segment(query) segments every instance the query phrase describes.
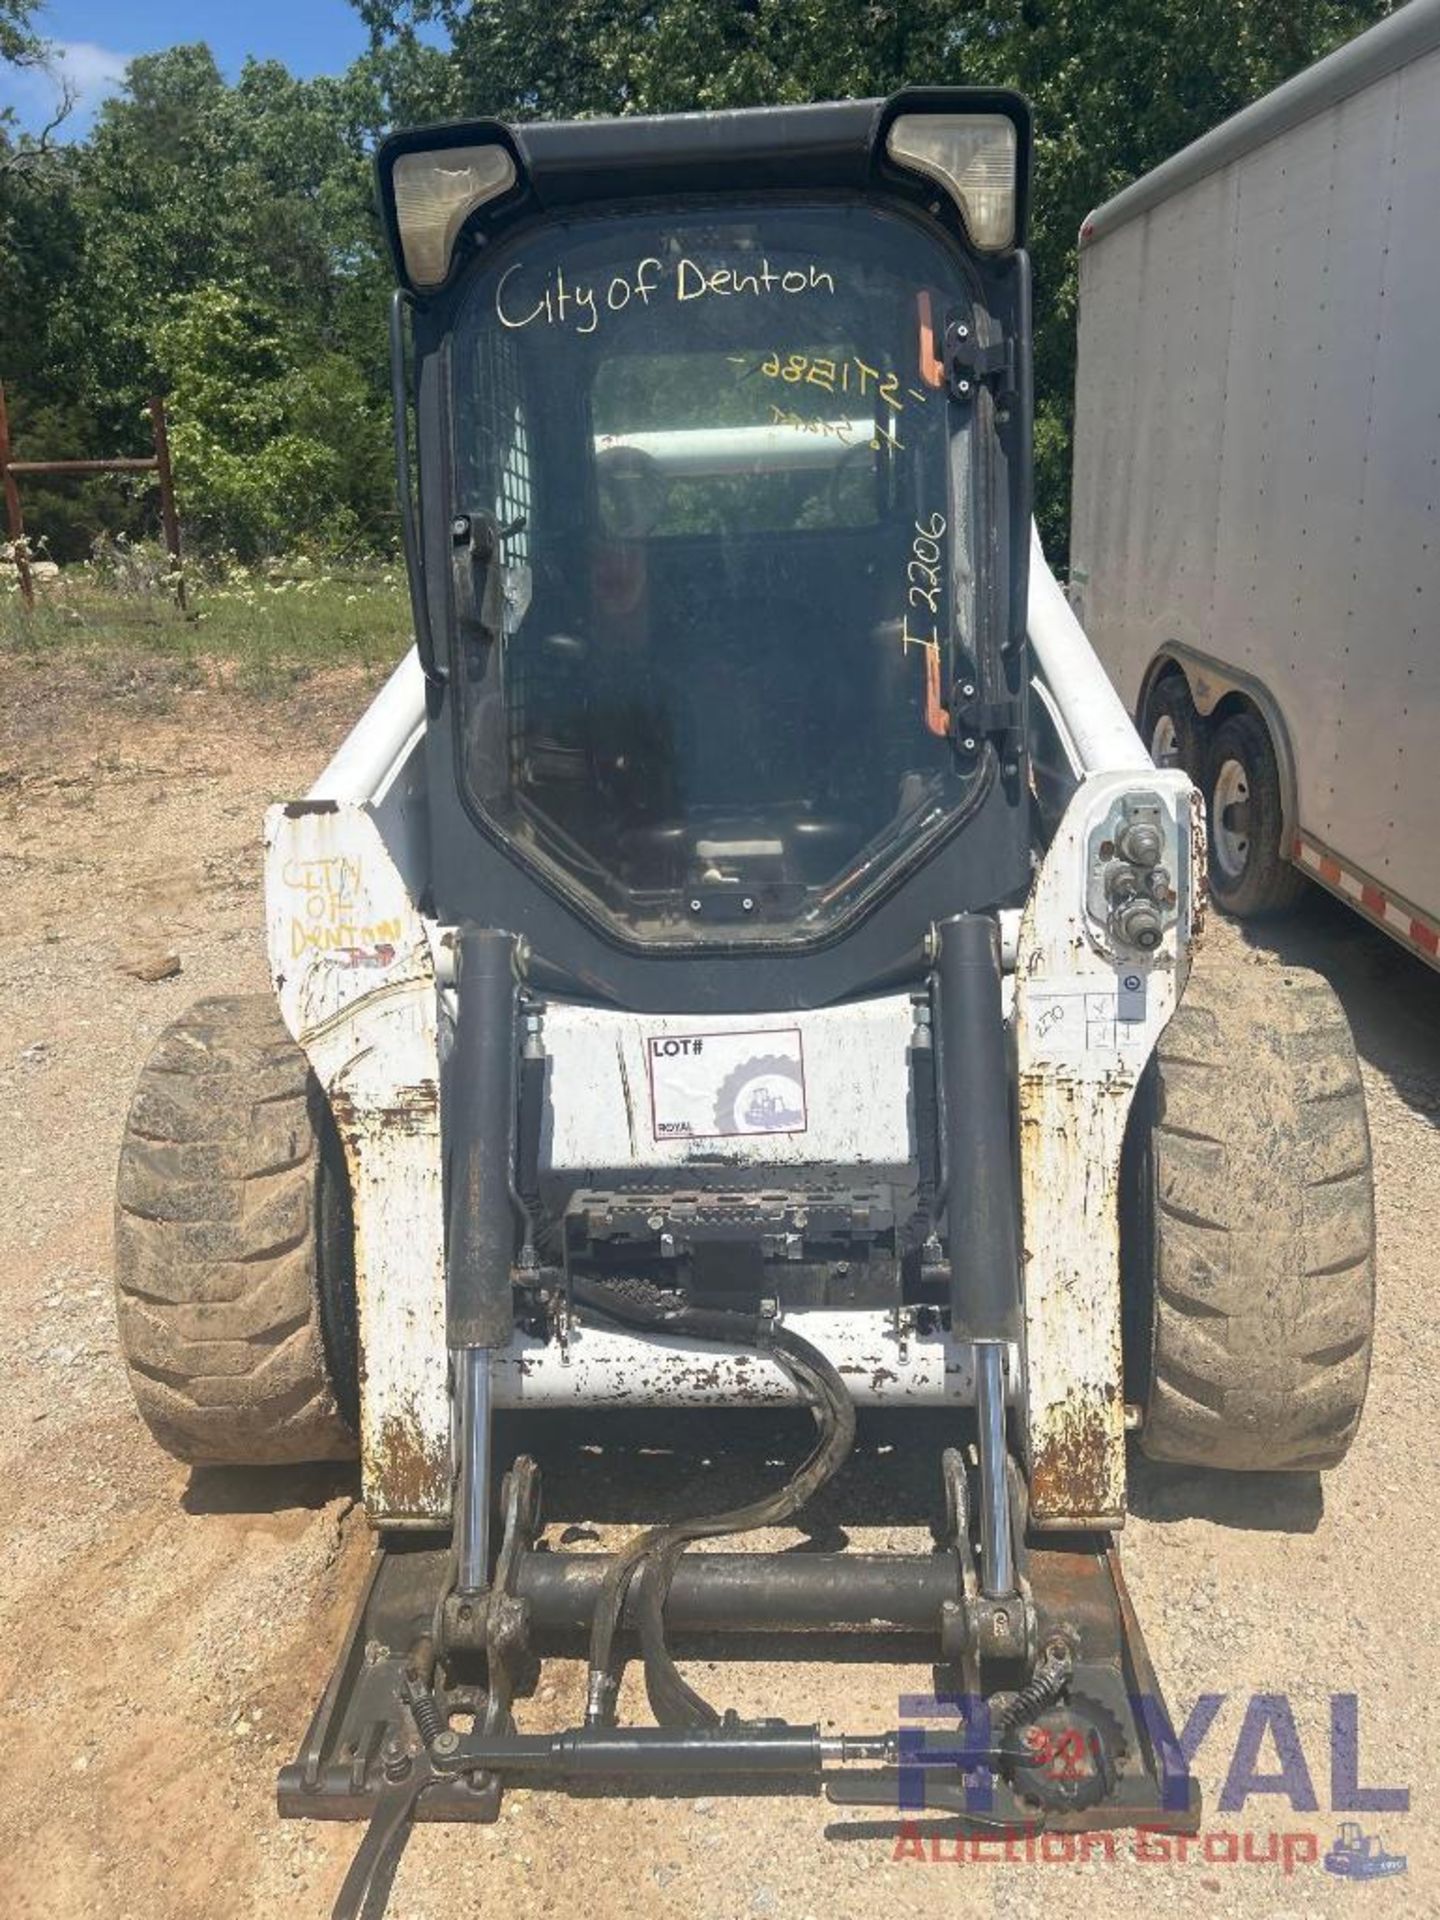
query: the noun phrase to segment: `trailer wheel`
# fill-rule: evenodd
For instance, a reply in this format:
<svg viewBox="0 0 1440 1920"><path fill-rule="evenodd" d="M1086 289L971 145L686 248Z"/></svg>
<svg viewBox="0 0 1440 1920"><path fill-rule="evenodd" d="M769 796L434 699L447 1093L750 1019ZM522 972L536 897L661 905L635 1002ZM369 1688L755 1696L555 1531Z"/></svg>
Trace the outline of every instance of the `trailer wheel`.
<svg viewBox="0 0 1440 1920"><path fill-rule="evenodd" d="M182 1461L273 1465L354 1457L359 1406L351 1204L343 1158L323 1094L268 995L199 1000L162 1034L141 1073L124 1130L117 1181L116 1276L120 1341L138 1408L160 1444Z"/></svg>
<svg viewBox="0 0 1440 1920"><path fill-rule="evenodd" d="M1257 715L1243 710L1231 715L1216 728L1211 745L1206 789L1209 818L1210 880L1212 894L1218 905L1238 918L1254 917L1290 910L1305 891L1304 876L1284 857L1280 772L1267 729Z"/></svg>
<svg viewBox="0 0 1440 1920"><path fill-rule="evenodd" d="M1137 1094L1123 1168L1122 1237L1126 1315L1126 1397L1142 1407L1140 1446L1152 1458L1235 1470L1320 1469L1342 1459L1357 1429L1367 1385L1374 1311L1374 1221L1370 1142L1363 1094L1349 1024L1329 984L1306 970L1263 964L1197 968Z"/></svg>
<svg viewBox="0 0 1440 1920"><path fill-rule="evenodd" d="M1163 673L1151 689L1144 703L1141 728L1146 747L1158 768L1179 768L1197 782L1203 774L1204 723L1195 707L1183 674L1173 670Z"/></svg>

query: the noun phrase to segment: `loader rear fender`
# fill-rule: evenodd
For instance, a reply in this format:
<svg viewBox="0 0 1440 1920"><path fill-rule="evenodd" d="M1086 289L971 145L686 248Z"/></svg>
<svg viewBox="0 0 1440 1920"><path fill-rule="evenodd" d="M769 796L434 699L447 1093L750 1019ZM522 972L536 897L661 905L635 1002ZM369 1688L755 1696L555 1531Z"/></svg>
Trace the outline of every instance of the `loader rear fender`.
<svg viewBox="0 0 1440 1920"><path fill-rule="evenodd" d="M1042 862L1021 922L1017 949L1014 1006L1021 1194L1025 1364L1024 1451L1031 1478L1031 1521L1041 1529L1113 1528L1124 1521L1125 1473L1118 1199L1120 1162L1127 1117L1140 1076L1183 991L1205 872L1203 817L1194 788L1181 772L1091 774L1081 779ZM1156 866L1169 878L1159 944L1145 952L1124 937L1118 911L1130 880L1116 872L1129 823L1156 826L1164 842Z"/></svg>
<svg viewBox="0 0 1440 1920"><path fill-rule="evenodd" d="M271 808L266 821L267 927L272 979L286 1025L304 1051L326 1096L345 1152L352 1190L361 1392L360 1429L364 1494L371 1517L379 1526L434 1525L450 1513L451 1463L446 1351L439 1085L439 1004L430 927L418 910L404 870L404 823L384 802L314 799Z"/></svg>

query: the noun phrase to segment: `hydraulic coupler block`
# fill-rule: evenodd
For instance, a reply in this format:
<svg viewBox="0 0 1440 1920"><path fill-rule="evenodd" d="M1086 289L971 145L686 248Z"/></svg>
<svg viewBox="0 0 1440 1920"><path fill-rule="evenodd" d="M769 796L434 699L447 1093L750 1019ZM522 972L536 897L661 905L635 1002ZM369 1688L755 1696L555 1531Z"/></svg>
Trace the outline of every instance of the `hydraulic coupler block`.
<svg viewBox="0 0 1440 1920"><path fill-rule="evenodd" d="M1167 928L1175 921L1178 903L1175 878L1188 858L1188 844L1178 834L1157 795L1141 792L1120 799L1092 834L1089 855L1090 881L1088 905L1092 919L1102 927L1111 946L1123 952L1150 955L1161 946Z"/></svg>

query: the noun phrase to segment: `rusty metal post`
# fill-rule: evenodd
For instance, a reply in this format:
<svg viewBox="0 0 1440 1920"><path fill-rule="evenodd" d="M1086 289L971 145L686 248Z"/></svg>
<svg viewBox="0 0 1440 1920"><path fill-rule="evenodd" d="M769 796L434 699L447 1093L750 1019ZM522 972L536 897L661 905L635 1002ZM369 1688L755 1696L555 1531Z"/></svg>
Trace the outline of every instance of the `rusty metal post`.
<svg viewBox="0 0 1440 1920"><path fill-rule="evenodd" d="M0 479L3 483L8 528L23 601L28 611L34 611L34 590L26 550L23 515L18 488L11 470L11 445L4 385L0 382Z"/></svg>
<svg viewBox="0 0 1440 1920"><path fill-rule="evenodd" d="M163 398L157 395L151 398L149 405L155 452L155 467L158 481L165 542L176 573L176 599L182 611L186 609L186 595L182 567L179 524L174 495L165 410Z"/></svg>

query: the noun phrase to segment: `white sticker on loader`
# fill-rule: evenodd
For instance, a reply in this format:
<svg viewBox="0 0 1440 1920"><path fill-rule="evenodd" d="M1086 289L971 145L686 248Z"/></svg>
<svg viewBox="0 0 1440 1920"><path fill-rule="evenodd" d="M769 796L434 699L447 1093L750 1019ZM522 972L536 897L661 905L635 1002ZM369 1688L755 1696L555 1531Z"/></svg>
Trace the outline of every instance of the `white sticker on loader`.
<svg viewBox="0 0 1440 1920"><path fill-rule="evenodd" d="M1058 1060L1080 1058L1097 1053L1112 1053L1144 1042L1146 993L1143 974L1126 972L1113 984L1103 980L1079 982L1074 979L1035 979L1029 989L1029 1017L1036 1056Z"/></svg>
<svg viewBox="0 0 1440 1920"><path fill-rule="evenodd" d="M655 1139L801 1133L808 1128L801 1033L799 1028L743 1032L651 1036L645 1041Z"/></svg>

